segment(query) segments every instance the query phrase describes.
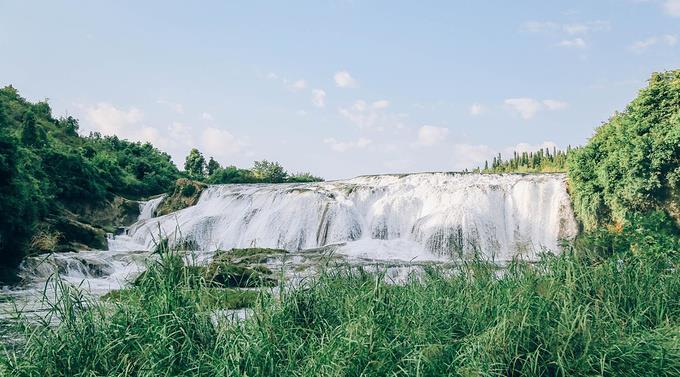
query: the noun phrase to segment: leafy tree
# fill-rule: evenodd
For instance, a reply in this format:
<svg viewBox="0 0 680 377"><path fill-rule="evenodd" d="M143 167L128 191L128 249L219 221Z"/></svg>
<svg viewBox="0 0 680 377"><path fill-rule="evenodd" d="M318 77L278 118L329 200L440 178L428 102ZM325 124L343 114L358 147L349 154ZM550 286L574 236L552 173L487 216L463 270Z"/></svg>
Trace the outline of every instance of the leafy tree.
<svg viewBox="0 0 680 377"><path fill-rule="evenodd" d="M231 184L254 183L258 182L258 180L249 169L240 169L234 166L229 166L227 167L218 169L208 178L207 182L213 184Z"/></svg>
<svg viewBox="0 0 680 377"><path fill-rule="evenodd" d="M205 175L206 165L205 158L197 148L193 148L190 152L185 161L184 168L190 177L194 179L203 179Z"/></svg>
<svg viewBox="0 0 680 377"><path fill-rule="evenodd" d="M220 164L215 160L214 161L213 157L210 157L209 161L207 165L207 174L208 176L212 176L217 170L221 168Z"/></svg>
<svg viewBox="0 0 680 377"><path fill-rule="evenodd" d="M663 73L653 74L647 87L641 90L637 98L630 103L624 112L613 115L608 122L599 127L586 145L574 151L569 159L569 180L576 213L588 229L611 223L623 223L633 215L661 209L673 215L680 224L679 202L680 204L680 69Z"/></svg>
<svg viewBox="0 0 680 377"><path fill-rule="evenodd" d="M33 112L29 111L25 114L21 132L21 137L23 145L31 147L41 147L44 145L46 137L44 131L38 126L36 122L36 118Z"/></svg>
<svg viewBox="0 0 680 377"><path fill-rule="evenodd" d="M280 183L285 181L287 177L287 173L281 165L277 162L270 162L266 160L260 161L255 161L252 171L256 178L261 181L275 183Z"/></svg>
<svg viewBox="0 0 680 377"><path fill-rule="evenodd" d="M324 181L324 179L320 177L314 175L308 172L302 172L300 173L296 173L288 176L287 182L297 182L301 183L308 182L319 182Z"/></svg>

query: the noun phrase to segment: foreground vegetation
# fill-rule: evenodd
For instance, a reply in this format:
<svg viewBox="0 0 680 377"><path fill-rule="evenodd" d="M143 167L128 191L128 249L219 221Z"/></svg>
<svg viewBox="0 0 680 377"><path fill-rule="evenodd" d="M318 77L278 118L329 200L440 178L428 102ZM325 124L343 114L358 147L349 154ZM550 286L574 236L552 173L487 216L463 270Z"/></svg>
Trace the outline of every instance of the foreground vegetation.
<svg viewBox="0 0 680 377"><path fill-rule="evenodd" d="M680 285L676 270L635 257L591 258L570 253L558 257L546 256L537 264L516 262L500 273L494 265L481 262L466 263L454 274L432 268L402 284L388 284L385 275L341 266L291 289L277 289L273 295L260 291L248 320L234 321L218 309L238 307L224 290L217 299L197 292L212 289L206 279L197 279L187 290L186 275L179 253L168 252L152 265L127 299L89 302L76 289L64 285L61 300L56 303L51 314L60 318L57 326L46 323L25 324L21 330L26 343L12 351L6 350L0 362L0 372L11 376L228 375L268 376L313 375L441 375L470 376L489 375L558 376L585 375L674 376L680 374Z"/></svg>

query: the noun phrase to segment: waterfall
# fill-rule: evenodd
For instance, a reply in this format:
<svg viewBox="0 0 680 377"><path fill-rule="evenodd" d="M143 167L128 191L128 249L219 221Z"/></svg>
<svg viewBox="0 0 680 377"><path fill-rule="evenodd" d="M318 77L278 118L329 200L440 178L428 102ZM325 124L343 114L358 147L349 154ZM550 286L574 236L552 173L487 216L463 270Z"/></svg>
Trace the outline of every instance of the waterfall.
<svg viewBox="0 0 680 377"><path fill-rule="evenodd" d="M198 251L189 257L206 264L212 257L214 250L253 246L283 248L294 251L290 262L310 267L330 250L353 263L366 264L384 261L385 265L409 268L419 262L444 261L478 255L501 263L517 256L532 260L543 248L559 252L559 240L574 238L577 228L563 174L501 174L423 173L422 174L365 176L347 180L299 184L213 185L204 190L197 204L168 215L153 217L163 197L158 197L141 204L139 220L124 234L112 237L107 251L93 250L28 257L22 264L21 273L25 282L21 288L7 293L28 302L38 302L49 278L55 273L73 284L82 284L92 293L98 295L123 287L143 270L160 232L172 242L189 242ZM292 278L299 273L295 266L289 266L286 275ZM282 268L286 263L274 261L270 268Z"/></svg>
<svg viewBox="0 0 680 377"><path fill-rule="evenodd" d="M559 252L559 240L574 238L577 228L566 187L564 174L505 174L419 173L421 174L366 176L330 182L295 184L214 185L203 192L197 204L174 213L154 218L145 216L153 212L151 200L144 205L139 221L131 226L128 233L132 241L147 249L152 249L159 231L172 242L187 242L199 250L229 249L235 247L266 247L302 250L337 244L341 253L363 258L378 259L447 259L477 255L498 260L507 260L519 255L531 258L544 249Z"/></svg>
<svg viewBox="0 0 680 377"><path fill-rule="evenodd" d="M154 217L156 210L162 201L165 197L165 195L161 195L157 197L144 202L140 202L140 214L137 220L145 220Z"/></svg>

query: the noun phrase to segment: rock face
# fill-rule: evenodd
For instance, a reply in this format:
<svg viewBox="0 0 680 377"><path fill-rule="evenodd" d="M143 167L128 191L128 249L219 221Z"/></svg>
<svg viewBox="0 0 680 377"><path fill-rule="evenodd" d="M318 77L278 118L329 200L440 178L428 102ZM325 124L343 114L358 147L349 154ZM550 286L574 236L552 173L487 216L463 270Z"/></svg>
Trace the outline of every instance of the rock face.
<svg viewBox="0 0 680 377"><path fill-rule="evenodd" d="M264 264L268 258L273 256L288 253L284 250L278 249L254 248L247 249L234 249L227 251L222 251L218 252L208 266L205 273L206 279L216 286L227 287L234 287L251 288L265 286L272 286L276 284L276 279L272 277L272 271L267 268Z"/></svg>
<svg viewBox="0 0 680 377"><path fill-rule="evenodd" d="M187 179L182 178L177 180L172 193L165 197L157 208L154 215L159 216L165 215L197 204L201 194L208 186L205 184Z"/></svg>
<svg viewBox="0 0 680 377"><path fill-rule="evenodd" d="M54 214L50 216L40 225L31 242L31 253L77 251L85 249L100 249L105 250L107 246L107 233L114 233L117 228L128 226L135 222L139 215L139 202L115 196L112 200L98 206L86 204L75 205L68 209L62 208Z"/></svg>

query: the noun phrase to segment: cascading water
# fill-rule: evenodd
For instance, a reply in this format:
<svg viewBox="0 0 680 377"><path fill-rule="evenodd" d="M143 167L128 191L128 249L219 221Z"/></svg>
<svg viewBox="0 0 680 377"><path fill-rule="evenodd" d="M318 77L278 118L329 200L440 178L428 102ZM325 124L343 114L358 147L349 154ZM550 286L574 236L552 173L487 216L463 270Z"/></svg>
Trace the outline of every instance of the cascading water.
<svg viewBox="0 0 680 377"><path fill-rule="evenodd" d="M559 252L558 241L575 237L577 230L563 174L501 174L423 173L421 174L368 176L341 181L300 184L217 185L208 187L194 206L160 217L153 216L163 197L140 203L140 217L125 234L110 238L107 251L92 250L75 253L62 253L28 258L22 265L23 286L4 290L5 296L14 296L26 312L43 310L39 298L54 287L45 282L56 273L67 281L86 288L96 296L123 286L142 271L160 232L172 242L185 242L195 246L199 263L208 260L214 250L253 246L283 248L296 252L278 263L289 263L311 266L305 273L314 273L313 264L325 258L318 248L330 245L337 255L362 264L364 260L384 262L399 274L410 269L414 262L444 261L477 255L502 262L517 256L531 260L542 247ZM294 277L299 269L288 266L288 276ZM13 311L13 304L7 304L7 312ZM283 264L276 264L271 268L283 268ZM0 321L4 311L0 304Z"/></svg>
<svg viewBox="0 0 680 377"><path fill-rule="evenodd" d="M139 202L140 208L140 214L137 221L145 220L149 219L155 216L156 210L165 197L165 195L161 195L157 197L144 202Z"/></svg>
<svg viewBox="0 0 680 377"><path fill-rule="evenodd" d="M172 242L184 242L202 250L228 249L236 247L266 247L302 250L343 243L339 253L371 259L391 259L420 260L468 257L474 254L501 261L520 255L530 258L544 248L559 251L558 240L572 238L578 230L572 212L563 174L538 174L530 175L508 174L423 173L422 174L367 176L341 181L300 184L214 185L205 190L196 205L161 217L141 219L128 230L131 240L146 249L151 249L158 238L159 231ZM147 212L148 203L141 212Z"/></svg>

